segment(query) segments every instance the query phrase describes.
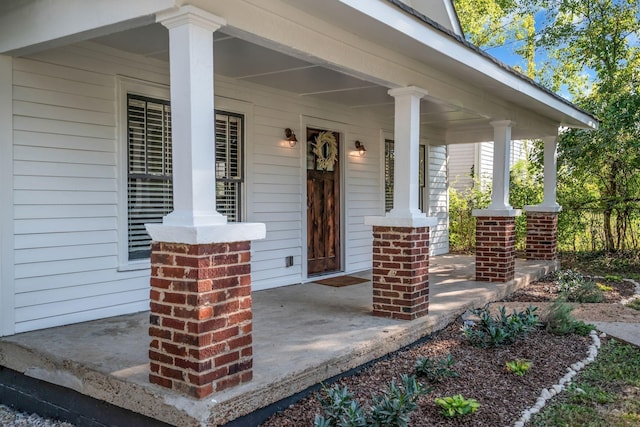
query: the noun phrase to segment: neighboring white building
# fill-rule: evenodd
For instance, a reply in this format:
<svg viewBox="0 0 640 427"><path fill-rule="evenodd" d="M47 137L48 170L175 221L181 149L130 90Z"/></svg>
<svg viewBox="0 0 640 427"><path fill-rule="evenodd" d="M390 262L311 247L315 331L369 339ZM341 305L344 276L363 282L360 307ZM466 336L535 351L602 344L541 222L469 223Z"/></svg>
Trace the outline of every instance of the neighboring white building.
<svg viewBox="0 0 640 427"><path fill-rule="evenodd" d="M458 191L462 191L466 189L471 188L473 184L472 171L475 178L480 180L480 182L486 185L490 182L493 171L493 142L479 142L481 143L457 144L449 146L448 171L448 175L450 182L450 187ZM526 159L529 151L528 141L520 140L512 141L510 156L510 166L512 167L517 161Z"/></svg>
<svg viewBox="0 0 640 427"><path fill-rule="evenodd" d="M447 187L452 178L447 176L447 161L459 156L456 144L492 140L495 120L516 122L511 131L514 139L555 136L559 126L594 127L594 118L464 43L450 1L412 1L414 9L394 0L192 0L188 4L220 24L213 33L215 129L217 210L232 220L266 223L266 239L253 242L251 270L254 291L305 282L320 274L352 273L372 268L372 229L363 218L385 214L385 140L398 135L398 106L388 89L416 86L427 93L419 103L420 142L426 146L422 206L427 216L438 218L431 237L432 253L447 253ZM170 108L194 76L169 73L182 64L171 52L168 28L156 21L186 2L178 0L38 0L0 2L0 333L5 335L149 309L148 239L142 224L159 221L172 210L172 187L184 184L172 175L174 150L190 149L193 141L171 140L171 116L184 113ZM332 190L318 207L317 160L330 162L322 176L331 175ZM285 128L293 129L298 141L294 147L285 137ZM328 259L311 255L320 245ZM355 146L356 140L367 148L364 157ZM322 141L320 155L313 153L313 144ZM178 51L184 46L172 38Z"/></svg>

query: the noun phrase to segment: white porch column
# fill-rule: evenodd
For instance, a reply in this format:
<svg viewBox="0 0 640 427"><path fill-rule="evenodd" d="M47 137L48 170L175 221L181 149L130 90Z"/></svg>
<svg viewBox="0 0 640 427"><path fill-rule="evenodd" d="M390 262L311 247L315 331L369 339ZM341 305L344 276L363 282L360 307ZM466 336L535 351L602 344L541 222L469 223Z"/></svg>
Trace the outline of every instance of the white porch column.
<svg viewBox="0 0 640 427"><path fill-rule="evenodd" d="M428 92L417 87L411 87L392 89L387 92L395 98L394 149L394 162L396 166L394 170L394 208L386 216L398 218L422 218L426 215L419 210L419 159L420 117L420 101Z"/></svg>
<svg viewBox="0 0 640 427"><path fill-rule="evenodd" d="M544 144L544 196L543 201L540 205L534 206L527 206L525 210L536 210L548 212L559 212L561 208L556 199L557 195L557 136L542 137Z"/></svg>
<svg viewBox="0 0 640 427"><path fill-rule="evenodd" d="M492 188L492 198L491 203L488 209L493 210L512 210L512 206L509 203L509 184L511 137L511 128L514 124L512 121L503 120L490 122L494 129L493 175Z"/></svg>
<svg viewBox="0 0 640 427"><path fill-rule="evenodd" d="M170 49L170 68L173 158L173 182L174 210L163 219L163 224L179 226L202 226L226 223L226 218L216 211L215 186L214 97L213 32L226 24L225 20L209 13L191 6L186 6L179 9L159 14L156 20L169 29Z"/></svg>

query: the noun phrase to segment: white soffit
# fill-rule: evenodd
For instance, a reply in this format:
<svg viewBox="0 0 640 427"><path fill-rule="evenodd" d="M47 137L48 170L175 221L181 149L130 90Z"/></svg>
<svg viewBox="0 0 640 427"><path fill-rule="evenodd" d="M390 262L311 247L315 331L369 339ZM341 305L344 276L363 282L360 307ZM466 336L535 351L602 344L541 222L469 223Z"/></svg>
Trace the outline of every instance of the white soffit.
<svg viewBox="0 0 640 427"><path fill-rule="evenodd" d="M482 54L442 31L410 15L388 0L324 0L320 2L313 0L285 0L287 3L323 19L328 20L380 45L402 53L459 80L482 88L487 92L495 95L509 102L532 111L544 117L549 117L563 125L575 127L597 128L597 122L592 116L514 72L506 69L493 58Z"/></svg>

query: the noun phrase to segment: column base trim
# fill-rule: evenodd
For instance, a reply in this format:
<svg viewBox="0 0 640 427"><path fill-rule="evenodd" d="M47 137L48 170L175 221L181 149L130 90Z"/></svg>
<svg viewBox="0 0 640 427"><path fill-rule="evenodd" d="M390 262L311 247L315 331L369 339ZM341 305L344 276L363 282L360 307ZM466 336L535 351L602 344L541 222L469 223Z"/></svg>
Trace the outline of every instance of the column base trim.
<svg viewBox="0 0 640 427"><path fill-rule="evenodd" d="M198 244L221 243L226 243L244 241L260 240L266 238L266 225L263 223L229 223L221 225L195 226L179 226L160 224L144 224L153 241L172 243L178 243L194 245Z"/></svg>

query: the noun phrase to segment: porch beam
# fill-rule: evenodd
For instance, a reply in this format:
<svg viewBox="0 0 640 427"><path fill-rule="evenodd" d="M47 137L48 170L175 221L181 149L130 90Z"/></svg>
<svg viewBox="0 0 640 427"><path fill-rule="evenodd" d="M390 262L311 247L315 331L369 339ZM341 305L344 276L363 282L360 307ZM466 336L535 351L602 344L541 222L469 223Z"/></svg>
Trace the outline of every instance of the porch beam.
<svg viewBox="0 0 640 427"><path fill-rule="evenodd" d="M8 53L14 55L26 55L53 48L153 23L155 17L155 13L175 7L175 0L90 0L59 0L57 1L33 1L23 2L0 15L0 53Z"/></svg>

